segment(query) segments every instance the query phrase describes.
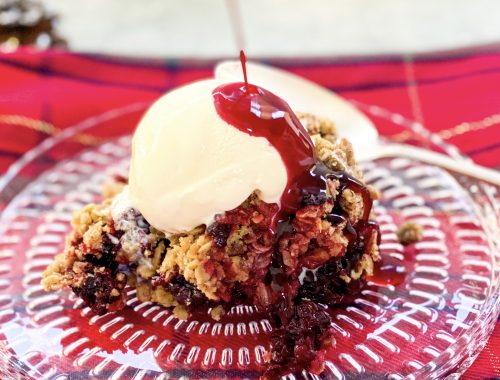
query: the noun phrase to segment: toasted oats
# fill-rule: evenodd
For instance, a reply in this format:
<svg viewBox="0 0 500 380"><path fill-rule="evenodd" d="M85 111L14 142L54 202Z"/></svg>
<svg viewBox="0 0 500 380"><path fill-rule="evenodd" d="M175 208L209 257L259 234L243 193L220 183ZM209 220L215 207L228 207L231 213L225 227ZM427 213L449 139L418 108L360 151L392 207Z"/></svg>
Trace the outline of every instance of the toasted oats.
<svg viewBox="0 0 500 380"><path fill-rule="evenodd" d="M404 245L409 245L417 242L422 239L423 229L422 225L414 222L406 222L399 226L397 233L397 236L400 243Z"/></svg>

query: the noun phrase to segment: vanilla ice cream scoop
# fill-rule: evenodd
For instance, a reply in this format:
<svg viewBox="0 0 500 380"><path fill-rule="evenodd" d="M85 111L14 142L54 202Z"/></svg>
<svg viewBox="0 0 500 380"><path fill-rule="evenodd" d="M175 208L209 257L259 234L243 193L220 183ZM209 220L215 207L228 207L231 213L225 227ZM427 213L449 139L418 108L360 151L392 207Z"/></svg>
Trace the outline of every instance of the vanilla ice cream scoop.
<svg viewBox="0 0 500 380"><path fill-rule="evenodd" d="M209 225L213 220L215 215L236 208L254 191L258 191L261 199L268 203L278 203L287 183L287 170L278 151L263 137L256 137L239 130L221 119L214 105L213 90L225 82L214 80L204 80L183 86L168 93L155 102L142 118L133 137L132 154L128 191L132 205L137 208L151 225L169 235L188 231L202 224Z"/></svg>

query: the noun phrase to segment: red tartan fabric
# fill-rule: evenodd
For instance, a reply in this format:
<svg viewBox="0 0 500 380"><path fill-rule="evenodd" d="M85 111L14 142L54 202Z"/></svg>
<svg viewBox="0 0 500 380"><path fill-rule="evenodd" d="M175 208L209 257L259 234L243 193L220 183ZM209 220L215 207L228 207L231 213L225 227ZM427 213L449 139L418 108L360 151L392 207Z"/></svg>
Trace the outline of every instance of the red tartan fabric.
<svg viewBox="0 0 500 380"><path fill-rule="evenodd" d="M446 141L457 146L463 152L480 164L500 170L500 51L461 53L414 57L385 57L351 60L320 60L282 61L273 63L317 82L336 91L361 107L377 106L423 124L428 129L439 134ZM39 51L21 49L11 53L0 54L0 175L25 152L39 143L48 136L89 117L105 111L137 102L151 102L168 89L183 83L210 76L214 61L142 61L99 56L81 55L60 51ZM486 347L465 375L465 379L483 379L500 378L500 321ZM386 119L372 116L381 134L401 142L412 137ZM15 123L17 115L51 123L43 127L26 123ZM119 122L109 124L109 130L120 130Z"/></svg>

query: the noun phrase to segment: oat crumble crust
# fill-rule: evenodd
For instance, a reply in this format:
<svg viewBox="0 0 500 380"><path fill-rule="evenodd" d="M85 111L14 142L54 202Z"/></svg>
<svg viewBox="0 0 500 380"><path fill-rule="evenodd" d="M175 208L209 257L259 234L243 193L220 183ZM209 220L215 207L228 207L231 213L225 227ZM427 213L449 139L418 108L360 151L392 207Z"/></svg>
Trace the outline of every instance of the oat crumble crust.
<svg viewBox="0 0 500 380"><path fill-rule="evenodd" d="M46 290L58 290L73 283L76 277L72 274L78 273L78 261L83 259L83 252L75 247L73 243L79 239L85 242L90 247L94 247L101 248L102 244L101 236L106 222L109 218L109 210L110 200L105 200L102 204L98 205L94 204L88 204L83 208L74 213L71 222L72 230L66 240L65 252L56 256L55 259L42 274L42 284ZM71 270L75 266L76 272Z"/></svg>
<svg viewBox="0 0 500 380"><path fill-rule="evenodd" d="M205 269L205 265L211 260L212 240L205 233L205 228L197 228L183 236L178 236L172 237L170 241L171 245L166 256L158 270L159 273L168 277L171 273L178 272L189 282L196 285L209 299L216 300L220 298L216 295L218 287L219 278L223 276L223 273L218 273L218 276L211 276ZM220 270L220 267L215 270Z"/></svg>
<svg viewBox="0 0 500 380"><path fill-rule="evenodd" d="M356 162L353 149L351 143L344 138L339 138L338 132L334 123L326 119L317 117L308 113L297 113L297 116L310 135L315 147L315 151L318 158L326 164L326 166L332 170L345 172L364 183L363 177L361 171Z"/></svg>
<svg viewBox="0 0 500 380"><path fill-rule="evenodd" d="M349 216L349 219L354 226L357 220L361 219L364 211L363 200L361 195L355 192L350 189L347 189L343 191L339 200L341 207L346 211Z"/></svg>
<svg viewBox="0 0 500 380"><path fill-rule="evenodd" d="M214 319L216 321L220 321L220 320L225 313L224 307L220 305L216 307L211 309L210 314L213 320Z"/></svg>

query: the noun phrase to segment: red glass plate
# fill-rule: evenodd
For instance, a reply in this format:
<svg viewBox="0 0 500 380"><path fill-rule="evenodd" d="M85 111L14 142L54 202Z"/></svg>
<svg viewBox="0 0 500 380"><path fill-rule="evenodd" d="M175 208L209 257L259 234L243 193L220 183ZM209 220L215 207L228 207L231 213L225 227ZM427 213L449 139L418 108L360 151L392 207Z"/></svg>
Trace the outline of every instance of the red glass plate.
<svg viewBox="0 0 500 380"><path fill-rule="evenodd" d="M0 181L1 196L5 206L0 219L0 378L71 379L103 378L120 379L217 378L256 379L261 374L272 325L266 317L247 306L236 306L217 323L206 316L180 321L166 308L136 299L134 289L129 288L127 309L102 316L95 315L69 292L45 293L40 284L41 272L62 249L72 211L87 203L100 201L101 184L112 175L126 173L129 158L130 134L147 105L135 104L90 119L47 140L23 157ZM392 379L409 378L454 378L467 368L485 344L499 312L499 207L496 199L496 188L464 178L456 178L439 168L402 158L376 160L363 165L366 180L381 191L382 196L375 209L382 233L382 256L401 271L401 283L370 282L357 295L347 298L331 311L336 345L326 354L326 370L320 377L305 373L289 374L288 379L341 379L361 376ZM367 106L366 111L413 130L415 142L457 153L421 127L387 111ZM424 240L406 249L398 243L396 236L397 225L410 219L424 226ZM123 125L122 136L109 136L109 122Z"/></svg>

